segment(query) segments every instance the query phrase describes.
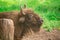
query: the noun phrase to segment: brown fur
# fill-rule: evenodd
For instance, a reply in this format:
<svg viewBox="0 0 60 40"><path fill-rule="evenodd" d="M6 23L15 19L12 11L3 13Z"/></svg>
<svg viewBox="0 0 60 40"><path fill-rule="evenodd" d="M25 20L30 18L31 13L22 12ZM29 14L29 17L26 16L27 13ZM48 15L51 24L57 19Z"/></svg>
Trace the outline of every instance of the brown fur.
<svg viewBox="0 0 60 40"><path fill-rule="evenodd" d="M15 36L14 40L20 40L20 38L22 38L25 34L29 32L30 28L33 32L38 32L40 29L41 24L42 26L42 19L30 9L23 9L22 11L18 12L4 12L0 13L0 18L12 19L14 23L15 29L15 34L14 38ZM23 15L23 13L24 13L24 14Z"/></svg>
<svg viewBox="0 0 60 40"><path fill-rule="evenodd" d="M0 40L14 40L14 24L12 20L10 19L0 19Z"/></svg>

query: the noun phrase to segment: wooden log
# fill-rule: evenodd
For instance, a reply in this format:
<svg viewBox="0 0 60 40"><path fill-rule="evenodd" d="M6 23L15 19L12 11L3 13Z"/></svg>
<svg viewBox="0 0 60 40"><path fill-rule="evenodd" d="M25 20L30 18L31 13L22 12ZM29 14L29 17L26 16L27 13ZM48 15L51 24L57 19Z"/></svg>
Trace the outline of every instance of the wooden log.
<svg viewBox="0 0 60 40"><path fill-rule="evenodd" d="M0 19L0 39L3 40L14 40L14 24L12 20L10 19Z"/></svg>

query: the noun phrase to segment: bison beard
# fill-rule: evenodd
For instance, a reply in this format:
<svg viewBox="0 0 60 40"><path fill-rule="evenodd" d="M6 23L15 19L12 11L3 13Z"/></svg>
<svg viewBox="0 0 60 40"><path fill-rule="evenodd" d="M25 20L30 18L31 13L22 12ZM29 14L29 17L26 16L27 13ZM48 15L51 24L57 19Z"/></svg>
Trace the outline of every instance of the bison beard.
<svg viewBox="0 0 60 40"><path fill-rule="evenodd" d="M12 19L14 23L15 30L14 35L14 40L21 40L21 38L25 35L31 30L34 32L38 32L39 31L43 21L41 18L30 9L24 9L19 12L6 12L0 13L0 18Z"/></svg>

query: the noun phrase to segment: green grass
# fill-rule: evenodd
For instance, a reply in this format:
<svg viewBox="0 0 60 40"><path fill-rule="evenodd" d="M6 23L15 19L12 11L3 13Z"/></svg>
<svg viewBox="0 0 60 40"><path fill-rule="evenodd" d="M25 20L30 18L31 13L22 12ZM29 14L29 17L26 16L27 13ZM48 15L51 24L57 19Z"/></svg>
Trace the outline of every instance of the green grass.
<svg viewBox="0 0 60 40"><path fill-rule="evenodd" d="M60 26L60 0L9 0L11 1L7 0L0 0L0 12L9 11L16 10L20 10L20 6L22 5L22 7L25 3L27 6L27 8L32 8L34 11L35 12L44 20L44 22L42 26L44 28L49 31L53 29L54 28L58 28L59 30Z"/></svg>

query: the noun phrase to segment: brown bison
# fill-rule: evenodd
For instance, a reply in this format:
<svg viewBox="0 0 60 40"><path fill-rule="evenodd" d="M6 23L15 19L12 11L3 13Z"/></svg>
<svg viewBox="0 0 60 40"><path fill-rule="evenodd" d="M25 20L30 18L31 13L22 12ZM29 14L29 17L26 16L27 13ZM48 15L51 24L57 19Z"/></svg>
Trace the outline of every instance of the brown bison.
<svg viewBox="0 0 60 40"><path fill-rule="evenodd" d="M20 12L15 12L17 11L11 12L1 12L0 14L0 18L12 19L13 20L15 29L14 34L14 40L21 40L21 38L25 35L30 31L30 33L32 29L33 32L38 32L39 31L41 26L43 22L43 21L38 15L34 13L34 11L28 8L27 9L25 5L24 8L21 8Z"/></svg>

